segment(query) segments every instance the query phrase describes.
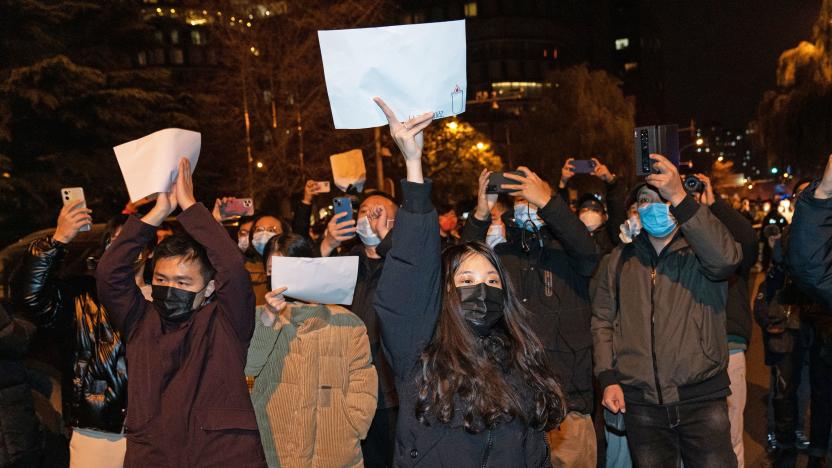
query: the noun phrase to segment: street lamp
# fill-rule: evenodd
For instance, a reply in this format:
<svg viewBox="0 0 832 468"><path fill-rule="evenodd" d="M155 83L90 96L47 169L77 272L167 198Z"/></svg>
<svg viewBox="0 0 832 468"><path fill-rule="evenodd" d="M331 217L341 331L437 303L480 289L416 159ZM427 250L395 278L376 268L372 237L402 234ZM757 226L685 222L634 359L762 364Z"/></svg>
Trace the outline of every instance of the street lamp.
<svg viewBox="0 0 832 468"><path fill-rule="evenodd" d="M478 150L482 151L486 149L486 144L482 142L477 142L476 145L475 145Z"/></svg>
<svg viewBox="0 0 832 468"><path fill-rule="evenodd" d="M695 142L697 146L702 146L704 143L704 139L702 138L698 138Z"/></svg>
<svg viewBox="0 0 832 468"><path fill-rule="evenodd" d="M256 164L256 165L258 169L262 169L264 166L263 162L259 161Z"/></svg>
<svg viewBox="0 0 832 468"><path fill-rule="evenodd" d="M458 124L456 121L452 121L448 123L447 126L451 132L456 132L456 131L458 128Z"/></svg>

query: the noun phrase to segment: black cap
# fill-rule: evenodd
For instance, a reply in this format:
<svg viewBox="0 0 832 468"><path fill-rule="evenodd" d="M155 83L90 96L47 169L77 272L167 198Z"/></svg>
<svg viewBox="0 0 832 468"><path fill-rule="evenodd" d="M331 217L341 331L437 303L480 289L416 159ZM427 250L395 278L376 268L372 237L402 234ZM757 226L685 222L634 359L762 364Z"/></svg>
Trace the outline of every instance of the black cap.
<svg viewBox="0 0 832 468"><path fill-rule="evenodd" d="M578 210L589 209L603 213L605 213L606 209L603 203L599 199L595 194L587 193L580 197L578 201Z"/></svg>

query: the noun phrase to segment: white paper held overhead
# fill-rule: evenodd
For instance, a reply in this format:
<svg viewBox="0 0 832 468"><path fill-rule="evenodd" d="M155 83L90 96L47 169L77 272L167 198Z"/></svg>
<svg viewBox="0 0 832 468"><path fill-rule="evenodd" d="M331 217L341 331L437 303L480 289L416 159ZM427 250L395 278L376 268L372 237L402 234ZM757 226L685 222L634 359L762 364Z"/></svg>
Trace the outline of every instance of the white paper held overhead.
<svg viewBox="0 0 832 468"><path fill-rule="evenodd" d="M331 167L334 181L336 186L341 190L346 192L350 186L354 187L358 192L362 192L366 181L366 169L362 152L359 148L342 153L336 154L330 156Z"/></svg>
<svg viewBox="0 0 832 468"><path fill-rule="evenodd" d="M464 113L467 83L465 20L445 22L361 29L318 31L327 89L336 129L355 129L376 127L388 124L385 116L372 100L376 96L381 97L403 120L427 112L433 112L435 119Z"/></svg>
<svg viewBox="0 0 832 468"><path fill-rule="evenodd" d="M271 268L272 278L271 286L272 290L282 287L287 287L286 296L306 302L322 304L334 304L351 305L357 280L358 266L358 256L320 258L308 258L273 256Z"/></svg>
<svg viewBox="0 0 832 468"><path fill-rule="evenodd" d="M130 201L135 202L147 196L162 192L168 192L172 184L178 175L178 165L181 158L186 157L190 161L192 173L195 169L198 161L201 144L201 134L197 132L174 128L168 128L153 133L144 137L120 145L113 148L130 196Z"/></svg>

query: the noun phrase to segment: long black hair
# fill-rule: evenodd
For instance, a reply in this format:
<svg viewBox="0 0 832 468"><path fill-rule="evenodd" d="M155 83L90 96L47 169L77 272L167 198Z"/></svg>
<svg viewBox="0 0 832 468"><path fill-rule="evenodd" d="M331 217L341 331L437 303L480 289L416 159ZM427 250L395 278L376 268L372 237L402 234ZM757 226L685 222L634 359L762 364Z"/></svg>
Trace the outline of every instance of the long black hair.
<svg viewBox="0 0 832 468"><path fill-rule="evenodd" d="M456 410L462 411L465 430L475 433L518 417L531 427L541 431L556 426L565 416L565 399L560 385L547 363L544 347L530 325L529 313L515 296L510 280L499 259L492 249L482 242L470 242L448 248L442 253L443 275L443 298L441 312L431 341L422 352L416 417L422 424L429 424L428 417L432 417L441 423L450 423ZM500 277L504 294L504 316L501 324L506 333L509 370L530 387L532 408L509 382L503 369L484 352L482 340L476 337L465 321L458 292L454 282L454 276L461 263L471 255L482 255L493 265Z"/></svg>

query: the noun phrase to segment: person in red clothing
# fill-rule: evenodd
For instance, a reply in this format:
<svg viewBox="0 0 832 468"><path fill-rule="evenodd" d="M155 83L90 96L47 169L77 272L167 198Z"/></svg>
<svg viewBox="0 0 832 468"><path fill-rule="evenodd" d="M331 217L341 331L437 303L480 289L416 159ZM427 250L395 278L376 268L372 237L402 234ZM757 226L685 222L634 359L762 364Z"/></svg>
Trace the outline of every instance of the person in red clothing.
<svg viewBox="0 0 832 468"><path fill-rule="evenodd" d="M154 207L144 218L131 217L99 262L96 275L100 300L110 312L111 321L126 339L128 364L132 379L128 382L127 448L124 467L262 467L266 465L244 373L247 349L254 330L254 296L242 255L236 245L203 205L195 201L189 161L182 159L176 180L169 193L159 193ZM151 301L145 300L135 282L132 264L142 247L156 235L157 228L178 206L183 210L177 219L186 232L168 237L155 248Z"/></svg>

